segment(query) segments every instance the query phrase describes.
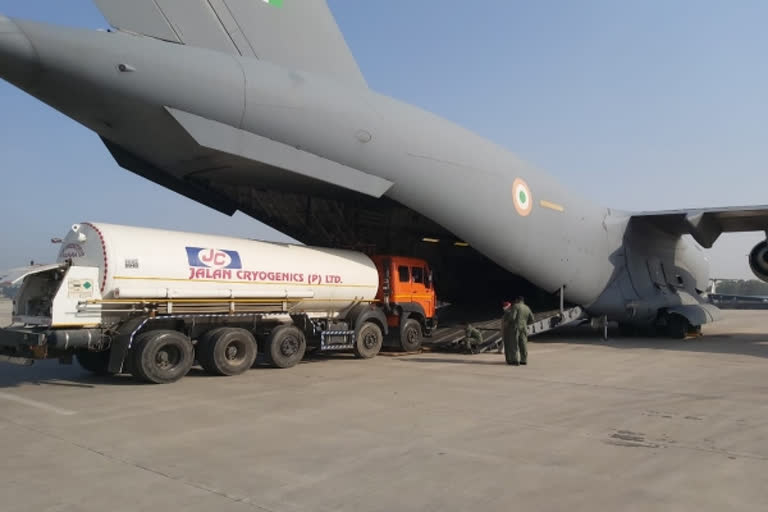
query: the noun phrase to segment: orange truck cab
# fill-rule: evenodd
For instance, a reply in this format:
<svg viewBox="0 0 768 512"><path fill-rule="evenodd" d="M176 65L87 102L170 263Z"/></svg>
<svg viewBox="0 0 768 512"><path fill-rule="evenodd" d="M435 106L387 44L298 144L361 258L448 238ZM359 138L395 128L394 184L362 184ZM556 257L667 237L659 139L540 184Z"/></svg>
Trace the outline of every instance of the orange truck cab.
<svg viewBox="0 0 768 512"><path fill-rule="evenodd" d="M377 255L372 257L379 274L379 287L376 299L385 311L390 332L398 334L401 348L406 351L416 351L421 347L423 336L430 336L437 326L436 309L436 295L431 271L425 260L415 258L385 255Z"/></svg>

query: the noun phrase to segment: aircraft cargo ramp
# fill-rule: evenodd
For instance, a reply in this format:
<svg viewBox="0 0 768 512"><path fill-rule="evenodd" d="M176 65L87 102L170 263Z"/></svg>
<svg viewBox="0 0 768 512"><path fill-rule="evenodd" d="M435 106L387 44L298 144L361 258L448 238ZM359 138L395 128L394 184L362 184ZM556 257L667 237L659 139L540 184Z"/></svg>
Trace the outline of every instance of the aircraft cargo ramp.
<svg viewBox="0 0 768 512"><path fill-rule="evenodd" d="M553 310L534 314L535 321L527 327L529 337L544 333L565 325L573 325L586 319L586 314L581 307L576 306L562 310ZM465 351L465 323L452 323L451 324L437 329L432 337L424 340L424 345L428 350L452 352ZM472 322L473 326L480 330L483 335L483 343L473 351L479 353L497 349L502 339L500 318L494 318L489 320Z"/></svg>

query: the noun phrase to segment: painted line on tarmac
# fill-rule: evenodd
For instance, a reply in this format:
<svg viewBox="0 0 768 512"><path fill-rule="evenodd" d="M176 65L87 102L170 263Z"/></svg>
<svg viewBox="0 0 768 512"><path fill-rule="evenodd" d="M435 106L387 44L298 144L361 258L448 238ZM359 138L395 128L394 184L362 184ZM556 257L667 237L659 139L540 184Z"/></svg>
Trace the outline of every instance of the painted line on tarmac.
<svg viewBox="0 0 768 512"><path fill-rule="evenodd" d="M74 415L77 413L71 410L63 409L41 402L34 400L24 398L8 393L0 392L0 399L9 401L51 412L61 415L68 416Z"/></svg>

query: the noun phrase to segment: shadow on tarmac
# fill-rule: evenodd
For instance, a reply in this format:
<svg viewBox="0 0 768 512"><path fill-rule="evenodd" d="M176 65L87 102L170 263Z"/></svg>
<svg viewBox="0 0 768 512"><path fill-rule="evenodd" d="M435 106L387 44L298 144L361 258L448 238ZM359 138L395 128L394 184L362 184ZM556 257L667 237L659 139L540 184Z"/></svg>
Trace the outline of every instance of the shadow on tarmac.
<svg viewBox="0 0 768 512"><path fill-rule="evenodd" d="M622 337L614 323L609 325L608 341L603 340L601 331L593 329L587 325L562 327L558 329L532 337L530 341L534 346L538 344L559 343L571 345L584 345L605 346L618 349L650 349L662 351L682 351L721 354L743 355L754 357L768 358L768 311L750 311L728 312L722 320L705 327L704 336L682 340L662 337ZM442 332L435 336L443 339L455 339L463 336L463 322L455 322L442 323ZM483 329L484 324L489 326L499 318L488 314L484 316L475 315L471 321L487 336L499 329ZM707 331L714 328L714 333Z"/></svg>
<svg viewBox="0 0 768 512"><path fill-rule="evenodd" d="M569 327L536 336L529 341L533 346L554 343L560 344L610 347L616 349L650 349L662 351L682 351L704 353L739 355L754 357L768 358L768 333L743 333L736 323L731 334L706 334L702 337L680 340L665 338L635 337L620 337L617 329L609 330L609 340L603 341L598 332L588 327ZM0 365L0 389L16 387L23 384L42 386L79 388L92 388L105 385L118 386L132 386L143 385L129 375L109 376L94 376L75 363L71 365L60 365L57 360L39 361L30 368L5 364ZM414 363L441 363L488 366L506 365L503 356L493 361L475 358L468 354L457 354L453 356L438 357L404 356L398 360ZM353 354L343 353L309 353L301 364L316 364L343 359L355 359ZM198 367L194 367L186 378L223 378L209 375ZM284 371L272 368L261 358L254 367L255 371Z"/></svg>
<svg viewBox="0 0 768 512"><path fill-rule="evenodd" d="M16 387L23 385L81 388L93 388L106 385L115 386L132 386L151 385L138 381L128 374L124 374L109 376L97 376L85 370L76 362L71 365L64 365L55 360L37 361L33 366L19 366L8 364L0 364L0 389ZM300 364L302 365L323 363L329 361L343 359L355 359L354 354L340 353L308 353ZM184 378L201 378L220 379L225 377L210 375L198 366L194 366ZM261 355L250 371L291 371L272 367Z"/></svg>
<svg viewBox="0 0 768 512"><path fill-rule="evenodd" d="M599 346L606 346L618 349L652 349L664 351L681 351L705 353L740 355L768 358L768 333L754 333L706 334L699 337L694 337L683 340L660 337L621 337L617 330L609 330L608 340L604 341L600 335L588 327L573 327L539 335L530 342L536 344L559 343L574 345Z"/></svg>
<svg viewBox="0 0 768 512"><path fill-rule="evenodd" d="M503 355L499 355L500 359L496 361L491 361L475 359L471 359L470 354L458 354L460 355L470 357L469 359L465 358L461 359L455 358L436 358L432 357L430 358L409 356L402 359L403 361L411 363L447 363L452 364L473 365L496 366L502 365L507 366Z"/></svg>

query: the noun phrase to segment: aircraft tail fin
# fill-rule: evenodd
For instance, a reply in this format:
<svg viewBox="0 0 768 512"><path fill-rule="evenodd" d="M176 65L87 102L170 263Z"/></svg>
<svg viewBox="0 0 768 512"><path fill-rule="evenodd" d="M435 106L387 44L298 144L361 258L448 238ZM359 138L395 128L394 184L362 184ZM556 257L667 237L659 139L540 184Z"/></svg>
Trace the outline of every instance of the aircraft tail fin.
<svg viewBox="0 0 768 512"><path fill-rule="evenodd" d="M181 44L207 48L232 54L263 59L291 69L307 71L333 77L340 81L366 86L365 80L325 0L94 0L111 25L119 30L131 32Z"/></svg>

